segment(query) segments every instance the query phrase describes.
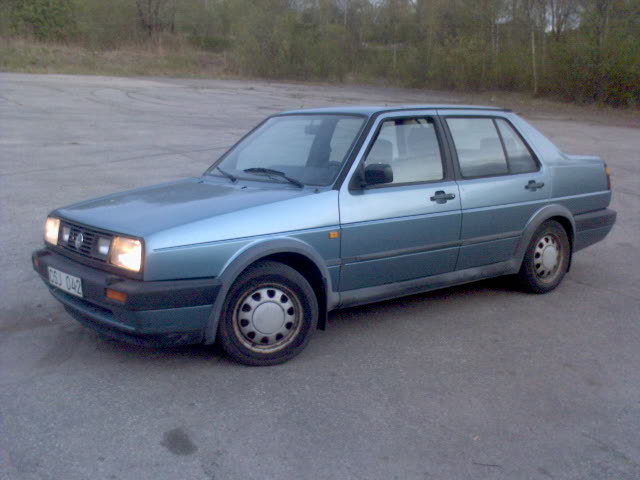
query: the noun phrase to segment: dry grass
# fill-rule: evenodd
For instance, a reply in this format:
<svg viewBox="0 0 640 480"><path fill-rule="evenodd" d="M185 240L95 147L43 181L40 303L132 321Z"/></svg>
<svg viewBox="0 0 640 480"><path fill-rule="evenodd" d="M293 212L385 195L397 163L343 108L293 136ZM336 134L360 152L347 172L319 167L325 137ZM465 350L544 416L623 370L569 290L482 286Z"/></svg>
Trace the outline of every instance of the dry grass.
<svg viewBox="0 0 640 480"><path fill-rule="evenodd" d="M226 63L224 55L201 51L185 42L151 42L145 45L124 47L112 50L92 50L81 47L62 44L43 43L29 40L0 38L0 71L36 73L90 74L124 76L181 76L218 77L223 75L226 70Z"/></svg>

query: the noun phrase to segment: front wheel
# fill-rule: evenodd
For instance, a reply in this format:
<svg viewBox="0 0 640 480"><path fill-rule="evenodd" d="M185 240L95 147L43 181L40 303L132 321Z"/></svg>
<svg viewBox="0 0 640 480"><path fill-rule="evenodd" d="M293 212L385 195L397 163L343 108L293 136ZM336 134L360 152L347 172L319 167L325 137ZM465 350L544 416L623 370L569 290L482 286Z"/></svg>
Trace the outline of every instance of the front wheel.
<svg viewBox="0 0 640 480"><path fill-rule="evenodd" d="M308 281L298 272L292 268L277 262L265 261L252 266L238 278L228 293L222 312L219 329L219 337L223 348L230 357L243 364L257 366L273 365L285 362L298 354L307 344L316 328L318 319L318 306L315 294Z"/></svg>
<svg viewBox="0 0 640 480"><path fill-rule="evenodd" d="M551 220L542 224L535 233L528 247L518 276L519 282L523 290L533 293L546 293L554 289L559 285L567 271L571 255L571 247L565 230L558 222Z"/></svg>

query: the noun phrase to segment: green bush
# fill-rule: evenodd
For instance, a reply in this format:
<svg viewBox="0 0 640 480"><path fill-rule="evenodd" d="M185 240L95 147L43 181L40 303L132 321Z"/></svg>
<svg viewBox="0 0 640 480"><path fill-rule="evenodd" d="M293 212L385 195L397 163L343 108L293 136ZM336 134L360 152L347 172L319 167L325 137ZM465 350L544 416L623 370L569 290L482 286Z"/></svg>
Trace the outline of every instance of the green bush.
<svg viewBox="0 0 640 480"><path fill-rule="evenodd" d="M195 46L203 50L213 52L220 52L224 51L228 49L232 46L232 42L228 39L220 36L209 36L203 35L193 34L188 37L190 42Z"/></svg>
<svg viewBox="0 0 640 480"><path fill-rule="evenodd" d="M33 36L40 40L66 40L77 36L77 25L75 15L75 3L71 0L13 0L11 14L11 21L12 29L15 34Z"/></svg>
<svg viewBox="0 0 640 480"><path fill-rule="evenodd" d="M256 8L247 14L235 29L232 46L236 62L243 73L270 78L333 79L340 80L344 78L350 67L345 61L343 46L346 40L346 32L342 26L329 24L322 25L305 23L301 14L291 11L286 11L279 15L270 15L261 8Z"/></svg>
<svg viewBox="0 0 640 480"><path fill-rule="evenodd" d="M93 50L105 50L114 49L124 46L141 43L148 40L147 35L139 28L134 0L110 0L106 1L86 0L76 0L76 14L79 41L85 46Z"/></svg>

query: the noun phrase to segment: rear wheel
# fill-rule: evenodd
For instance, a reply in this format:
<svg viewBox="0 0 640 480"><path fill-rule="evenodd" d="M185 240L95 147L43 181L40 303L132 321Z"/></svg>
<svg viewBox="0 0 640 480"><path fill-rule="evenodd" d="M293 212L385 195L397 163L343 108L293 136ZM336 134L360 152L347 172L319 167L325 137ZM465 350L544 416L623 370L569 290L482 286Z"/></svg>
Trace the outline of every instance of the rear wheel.
<svg viewBox="0 0 640 480"><path fill-rule="evenodd" d="M554 289L559 285L567 271L571 254L571 247L565 230L558 222L551 220L542 224L535 233L528 247L518 276L519 282L523 290L534 293L546 293Z"/></svg>
<svg viewBox="0 0 640 480"><path fill-rule="evenodd" d="M219 337L223 348L230 357L243 364L261 366L282 363L296 356L307 344L316 328L318 319L318 306L315 294L309 283L300 273L288 266L277 262L265 261L252 266L238 278L227 295L223 309L219 329Z"/></svg>

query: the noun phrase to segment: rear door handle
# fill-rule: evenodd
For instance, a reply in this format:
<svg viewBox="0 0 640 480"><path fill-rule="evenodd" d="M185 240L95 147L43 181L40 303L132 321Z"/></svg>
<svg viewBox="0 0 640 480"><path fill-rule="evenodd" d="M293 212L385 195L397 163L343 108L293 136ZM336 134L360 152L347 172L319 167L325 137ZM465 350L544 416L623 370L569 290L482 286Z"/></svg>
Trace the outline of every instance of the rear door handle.
<svg viewBox="0 0 640 480"><path fill-rule="evenodd" d="M526 186L525 184L525 189L532 191L543 188L545 184L541 182L539 183L534 180L530 180Z"/></svg>
<svg viewBox="0 0 640 480"><path fill-rule="evenodd" d="M436 191L434 195L435 196L430 197L430 200L439 204L443 204L445 203L449 200L451 200L455 199L455 194L451 193L447 193L443 191Z"/></svg>

